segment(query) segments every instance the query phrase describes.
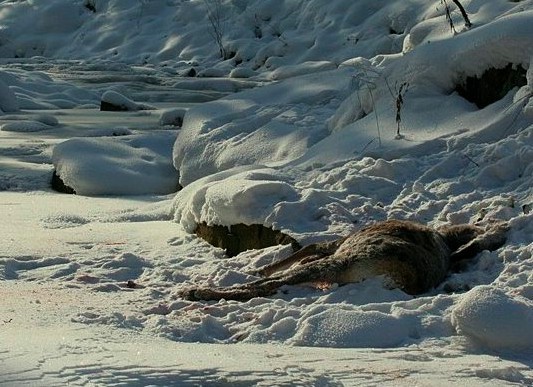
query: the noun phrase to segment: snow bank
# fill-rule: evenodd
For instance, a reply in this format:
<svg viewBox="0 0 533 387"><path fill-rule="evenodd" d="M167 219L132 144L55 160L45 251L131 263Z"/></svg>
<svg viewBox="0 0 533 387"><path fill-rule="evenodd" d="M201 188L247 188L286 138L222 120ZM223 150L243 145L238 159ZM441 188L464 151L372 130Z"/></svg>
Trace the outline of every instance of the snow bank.
<svg viewBox="0 0 533 387"><path fill-rule="evenodd" d="M451 136L464 139L463 143L495 135L495 128L510 122L520 109L519 95L527 104L529 86L513 90L503 99L480 110L453 91L468 76L479 76L488 68L503 68L509 63L527 68L533 55L533 12L526 11L510 14L495 21L493 25L481 26L455 36L440 32L439 39L415 46L405 55L379 55L370 60L359 58L345 62L338 71L324 71L335 67L329 62L309 62L279 67L269 75L274 78L291 77L287 81L238 94L191 109L174 149L174 164L181 172L181 182L184 186L203 176L236 166L257 163L271 166L287 164L307 168L349 159L357 155L392 158L407 152L425 154L461 146L460 140L447 144L445 140ZM404 85L403 103L398 122L397 101L401 86ZM525 126L517 122L514 132ZM297 77L297 75L315 72L319 73ZM306 119L294 119L295 115Z"/></svg>
<svg viewBox="0 0 533 387"><path fill-rule="evenodd" d="M197 179L235 166L257 164L276 165L293 159L303 154L309 146L325 136L327 129L325 122L338 102L348 94L351 72L349 68L344 70L324 72L293 78L281 83L241 92L216 101L193 107L188 111L174 148L174 165L180 172L182 185L186 185Z"/></svg>
<svg viewBox="0 0 533 387"><path fill-rule="evenodd" d="M84 105L94 105L99 103L99 95L92 91L61 81L55 81L48 75L40 71L24 71L12 68L7 68L0 72L0 81L8 85L10 90L16 95L16 101L20 109L32 110L37 109L42 110L47 109L72 108Z"/></svg>
<svg viewBox="0 0 533 387"><path fill-rule="evenodd" d="M5 40L0 52L5 57L30 57L38 55L60 58L85 59L97 57L132 63L174 63L178 60L183 68L191 68L191 62L208 66L220 61L218 48L210 35L210 26L204 2L183 2L174 0L163 2L129 2L126 7L123 0L96 1L96 12L92 12L81 2L12 2L0 4L0 12ZM221 1L220 16L225 27L223 37L225 48L231 58L226 61L232 66L220 66L224 75L236 66L267 70L273 70L280 66L311 61L329 61L337 64L353 56L354 49L366 57L401 51L403 40L413 26L427 14L445 24L443 10L435 11L435 6L422 0L411 0L400 3L383 0L370 0L360 1L342 0L328 5L320 0L301 0L279 3L275 1L254 0L247 2Z"/></svg>
<svg viewBox="0 0 533 387"><path fill-rule="evenodd" d="M473 339L481 345L494 349L515 351L520 350L530 350L533 346L533 302L529 299L509 295L501 289L491 286L478 286L462 296L459 302L452 311L452 321L458 332Z"/></svg>
<svg viewBox="0 0 533 387"><path fill-rule="evenodd" d="M84 195L130 195L153 194L167 194L178 190L178 176L170 161L171 148L176 135L174 132L165 131L146 134L116 137L92 138L77 138L66 141L56 146L53 152L53 163L57 173L66 185L74 189L77 194Z"/></svg>
<svg viewBox="0 0 533 387"><path fill-rule="evenodd" d="M406 54L378 55L371 59L353 58L342 63L337 70L330 70L331 62L308 62L289 65L279 64L274 71L262 75L289 79L190 108L174 147L174 165L180 172L180 183L185 186L198 181L191 190L182 192L195 198L193 207L179 195L175 204L176 219L193 229L191 222L217 220L220 224L229 225L237 218L209 199L202 184L211 186L212 180L197 180L227 169L219 185L229 187L237 181L243 190L256 185L252 178L247 182L231 177L241 171L233 168L245 165L265 165L274 169L273 176L292 185L298 200L284 200L275 204L270 213L255 211L254 206L238 202L237 196L225 196L227 206L263 216L247 220L297 232L305 230L337 235L352 230L354 223L393 217L410 217L417 220L459 223L494 217L512 218L518 211L505 208L505 193L496 187L513 182L517 196L527 201L532 160L531 125L531 67L524 87L513 89L500 100L480 110L453 90L468 76L479 76L487 69L504 67L509 63L529 67L533 53L533 13L509 6L478 10L476 27L455 36L447 30L443 14L433 11L424 16L432 20L430 40L412 40ZM401 193L412 196L415 203L424 202L429 215L411 214L397 198ZM454 198L477 188L483 188L486 199L464 206L464 197ZM397 99L402 84L406 87L400 117L398 122ZM262 197L256 188L252 195ZM438 216L429 209L439 209Z"/></svg>

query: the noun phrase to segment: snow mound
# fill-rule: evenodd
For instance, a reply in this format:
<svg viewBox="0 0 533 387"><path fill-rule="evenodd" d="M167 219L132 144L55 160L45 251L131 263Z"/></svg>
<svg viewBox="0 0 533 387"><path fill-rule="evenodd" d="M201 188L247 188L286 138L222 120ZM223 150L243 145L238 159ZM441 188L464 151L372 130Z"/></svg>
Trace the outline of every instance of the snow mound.
<svg viewBox="0 0 533 387"><path fill-rule="evenodd" d="M8 85L10 90L16 95L16 102L19 109L32 110L37 109L42 110L46 109L71 108L77 107L83 105L95 105L98 101L98 95L92 91L67 83L68 82L55 81L48 75L39 71L25 71L17 69L7 69L0 72L0 81ZM11 109L16 108L13 105Z"/></svg>
<svg viewBox="0 0 533 387"><path fill-rule="evenodd" d="M3 124L0 128L1 131L12 132L37 132L46 130L51 128L51 126L44 123L38 121L28 120L24 120L22 121L16 121Z"/></svg>
<svg viewBox="0 0 533 387"><path fill-rule="evenodd" d="M149 105L137 103L125 96L113 90L110 90L105 92L102 96L101 101L101 110L137 111L140 110L150 110L155 109Z"/></svg>
<svg viewBox="0 0 533 387"><path fill-rule="evenodd" d="M388 314L376 311L340 310L332 308L312 316L304 321L294 339L294 343L298 345L313 346L355 348L362 347L379 347L379 348L396 346L408 338L411 325L408 319L400 319Z"/></svg>
<svg viewBox="0 0 533 387"><path fill-rule="evenodd" d="M210 225L219 225L228 226L241 223L248 224L260 224L268 227L275 226L269 219L284 202L298 200L298 193L288 182L280 181L280 176L270 169L250 166L226 171L211 175L197 181L184 188L176 198L173 205L175 220L190 232L194 231L198 223L205 222Z"/></svg>
<svg viewBox="0 0 533 387"><path fill-rule="evenodd" d="M518 350L531 349L533 345L533 302L523 297L513 297L507 294L501 289L490 286L478 286L463 296L452 312L452 321L458 332L467 336L484 346L495 349L506 350Z"/></svg>
<svg viewBox="0 0 533 387"><path fill-rule="evenodd" d="M20 109L15 94L4 82L0 80L0 111L7 113L12 112L16 112Z"/></svg>
<svg viewBox="0 0 533 387"><path fill-rule="evenodd" d="M139 135L98 138L76 138L63 142L55 147L53 153L53 162L57 173L66 185L74 189L77 194L86 195L130 195L153 194L166 194L177 191L178 185L178 174L172 166L170 159L172 145L176 135L172 132L165 131Z"/></svg>
<svg viewBox="0 0 533 387"><path fill-rule="evenodd" d="M347 96L350 82L351 68L337 71L327 71L294 78L280 83L246 91L226 97L220 100L195 106L188 111L174 149L174 165L180 172L182 185L186 185L199 178L240 165L263 164L271 166L294 159L303 154L310 145L323 138L327 132L326 120L332 114L331 102L335 108L337 102Z"/></svg>

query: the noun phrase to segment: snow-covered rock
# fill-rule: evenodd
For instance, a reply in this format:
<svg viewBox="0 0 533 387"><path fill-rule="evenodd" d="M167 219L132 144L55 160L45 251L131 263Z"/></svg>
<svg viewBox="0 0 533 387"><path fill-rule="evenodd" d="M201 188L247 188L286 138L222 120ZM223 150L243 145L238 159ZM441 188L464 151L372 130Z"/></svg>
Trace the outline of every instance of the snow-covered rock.
<svg viewBox="0 0 533 387"><path fill-rule="evenodd" d="M109 90L102 95L100 109L102 111L128 111L149 110L154 108L148 105L142 104L137 103L123 95L113 90Z"/></svg>
<svg viewBox="0 0 533 387"><path fill-rule="evenodd" d="M159 119L159 124L162 126L168 125L172 126L181 127L183 122L184 117L187 110L182 108L178 108L176 109L168 109L162 112Z"/></svg>
<svg viewBox="0 0 533 387"><path fill-rule="evenodd" d="M178 191L178 174L171 164L170 155L175 133L165 131L157 133L116 137L92 138L77 138L66 141L56 146L53 153L53 161L57 175L61 178L65 185L72 188L77 194L90 196L99 195L131 195L154 194L166 194Z"/></svg>

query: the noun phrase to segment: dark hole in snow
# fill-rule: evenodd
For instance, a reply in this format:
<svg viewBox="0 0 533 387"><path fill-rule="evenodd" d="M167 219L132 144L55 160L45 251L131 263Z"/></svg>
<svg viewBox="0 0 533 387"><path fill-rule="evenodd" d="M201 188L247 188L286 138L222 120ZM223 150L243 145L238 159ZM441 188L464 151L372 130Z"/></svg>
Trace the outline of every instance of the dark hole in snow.
<svg viewBox="0 0 533 387"><path fill-rule="evenodd" d="M503 98L511 90L516 87L520 87L526 85L527 81L526 76L526 71L522 66L509 64L503 68L498 69L494 68L487 69L480 77L466 77L461 84L457 85L455 90L460 96L473 103L481 109Z"/></svg>
<svg viewBox="0 0 533 387"><path fill-rule="evenodd" d="M403 33L403 31L399 31L392 27L389 27L389 34L392 35L402 35Z"/></svg>
<svg viewBox="0 0 533 387"><path fill-rule="evenodd" d="M224 56L223 59L226 60L234 58L236 55L236 51L229 51L225 53L224 52Z"/></svg>
<svg viewBox="0 0 533 387"><path fill-rule="evenodd" d="M198 225L195 231L197 235L212 245L226 250L226 254L230 257L235 256L244 251L254 249L260 249L272 246L291 244L294 250L297 250L301 247L295 239L279 231L257 224L252 225L238 224L229 227L217 225L207 225L205 222Z"/></svg>
<svg viewBox="0 0 533 387"><path fill-rule="evenodd" d="M260 27L259 26L255 26L254 29L254 35L257 39L261 39L263 37L263 33Z"/></svg>
<svg viewBox="0 0 533 387"><path fill-rule="evenodd" d="M76 194L75 190L65 184L58 174L54 170L52 177L51 183L52 189L58 192L69 194Z"/></svg>

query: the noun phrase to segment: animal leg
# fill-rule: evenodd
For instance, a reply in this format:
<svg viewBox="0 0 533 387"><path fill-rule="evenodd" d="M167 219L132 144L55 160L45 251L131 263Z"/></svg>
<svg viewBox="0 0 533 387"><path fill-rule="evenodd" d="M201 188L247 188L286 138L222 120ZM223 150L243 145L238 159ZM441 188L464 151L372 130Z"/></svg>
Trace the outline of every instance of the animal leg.
<svg viewBox="0 0 533 387"><path fill-rule="evenodd" d="M255 297L265 297L276 293L277 289L285 284L283 278L266 278L244 284L228 287L212 288L200 287L187 289L180 294L183 298L190 300L217 300L224 299L228 300L245 301Z"/></svg>
<svg viewBox="0 0 533 387"><path fill-rule="evenodd" d="M306 263L318 260L334 253L343 241L344 242L345 238L340 238L342 239L330 242L312 244L302 248L290 256L280 261L267 265L251 274L262 276L270 276L274 273L285 270L297 263Z"/></svg>
<svg viewBox="0 0 533 387"><path fill-rule="evenodd" d="M506 240L506 234L509 229L508 223L500 223L491 226L484 232L479 235L469 242L459 248L451 254L450 261L453 265L462 260L471 259L481 252L485 250L494 251L503 245Z"/></svg>
<svg viewBox="0 0 533 387"><path fill-rule="evenodd" d="M183 298L190 300L217 300L224 299L228 300L245 301L257 297L266 297L275 294L278 289L284 285L295 285L309 282L318 281L335 282L342 270L338 265L333 264L332 260L323 260L320 264L312 263L296 267L295 269L283 272L275 276L266 278L240 285L222 288L191 288L184 291L180 294Z"/></svg>

